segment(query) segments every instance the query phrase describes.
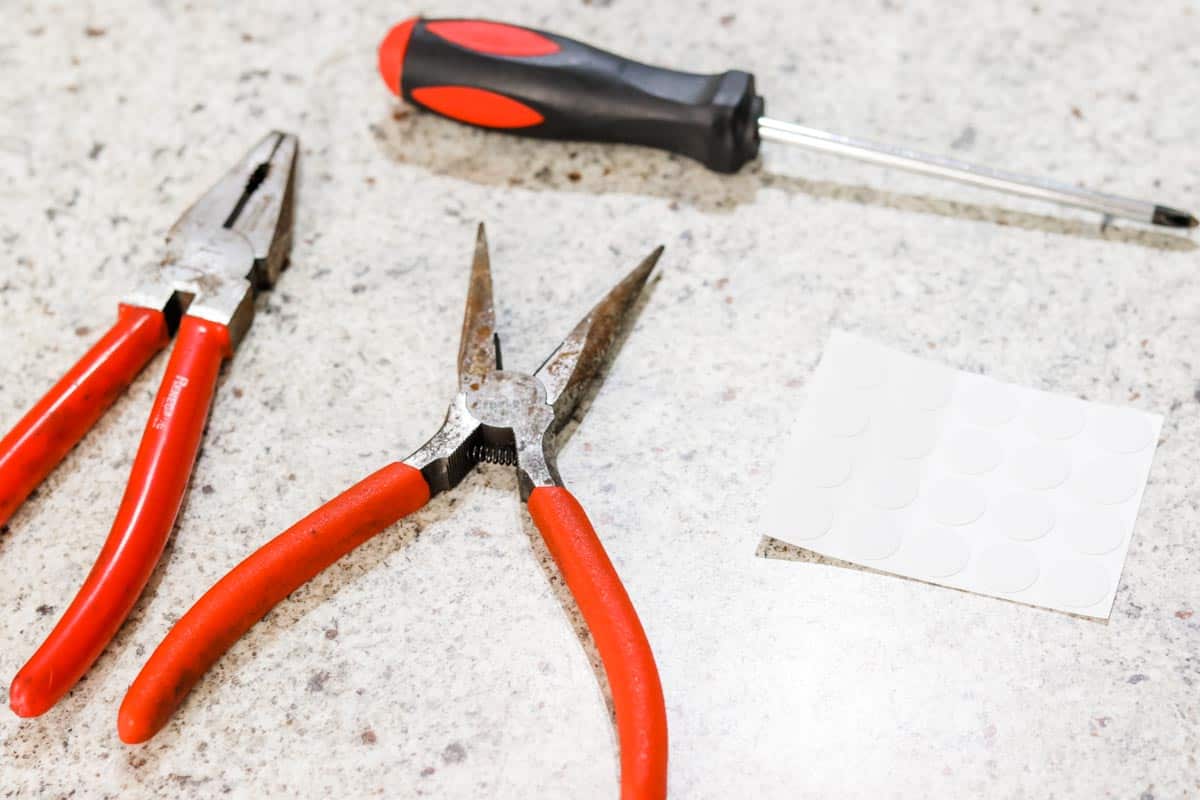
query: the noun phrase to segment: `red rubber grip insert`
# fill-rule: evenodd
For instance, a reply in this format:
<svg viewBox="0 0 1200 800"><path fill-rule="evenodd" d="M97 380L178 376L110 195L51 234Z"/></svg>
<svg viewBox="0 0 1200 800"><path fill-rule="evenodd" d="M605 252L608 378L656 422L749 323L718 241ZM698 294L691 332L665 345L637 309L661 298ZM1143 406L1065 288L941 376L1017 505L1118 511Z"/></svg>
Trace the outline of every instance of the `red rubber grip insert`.
<svg viewBox="0 0 1200 800"><path fill-rule="evenodd" d="M663 695L654 657L634 607L582 507L564 487L536 487L529 496L528 508L583 616L599 652L613 696L620 749L622 800L661 800L666 797L668 745L667 726Z"/></svg>
<svg viewBox="0 0 1200 800"><path fill-rule="evenodd" d="M271 540L225 575L177 622L151 656L127 692L118 715L118 734L125 743L134 744L148 740L163 727L200 678L238 639L289 594L357 546L424 505L429 500L430 490L420 471L401 463L394 463L370 475Z"/></svg>
<svg viewBox="0 0 1200 800"><path fill-rule="evenodd" d="M499 23L477 20L444 20L427 22L426 29L443 39L463 48L490 55L514 57L533 57L553 54L560 50L559 44L543 35L520 27Z"/></svg>
<svg viewBox="0 0 1200 800"><path fill-rule="evenodd" d="M411 95L413 100L433 111L465 123L489 128L508 129L531 127L542 123L544 118L539 112L517 101L500 94L483 89L461 86L440 86L413 89Z"/></svg>
<svg viewBox="0 0 1200 800"><path fill-rule="evenodd" d="M86 581L48 638L10 684L10 707L21 717L37 716L51 708L82 676L103 651L136 602L159 559L179 511L201 440L222 359L232 354L226 326L185 315L130 474L129 481L109 535Z"/></svg>
<svg viewBox="0 0 1200 800"><path fill-rule="evenodd" d="M390 90L395 94L400 95L400 90L404 61L412 31L419 19L414 17L396 25L390 30L381 43L378 52L378 67L382 78Z"/></svg>
<svg viewBox="0 0 1200 800"><path fill-rule="evenodd" d="M169 342L169 333L162 313L152 309L121 305L115 324L16 425L0 442L0 525L4 524L29 495L61 461L112 404L151 358Z"/></svg>

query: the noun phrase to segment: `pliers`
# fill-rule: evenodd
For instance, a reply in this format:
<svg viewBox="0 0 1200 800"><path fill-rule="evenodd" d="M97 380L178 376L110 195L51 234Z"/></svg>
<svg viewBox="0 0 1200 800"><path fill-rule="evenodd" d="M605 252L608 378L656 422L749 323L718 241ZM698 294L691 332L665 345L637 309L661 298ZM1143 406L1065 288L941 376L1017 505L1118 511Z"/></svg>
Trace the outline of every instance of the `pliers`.
<svg viewBox="0 0 1200 800"><path fill-rule="evenodd" d="M168 233L164 258L146 274L137 289L118 306L118 321L0 442L0 521L1 525L74 446L146 364L174 335L176 342L151 411L113 527L81 589L46 640L10 684L10 706L20 717L38 716L53 706L94 663L130 612L155 567L178 514L200 444L221 363L230 358L252 322L256 291L272 287L286 263L291 247L297 138L274 131L252 148L246 156L180 217Z"/></svg>
<svg viewBox="0 0 1200 800"><path fill-rule="evenodd" d="M118 713L118 733L125 743L143 743L161 729L204 673L245 633L281 600L353 548L425 505L432 495L454 488L481 461L516 466L522 499L573 595L596 644L612 691L620 748L622 799L648 800L666 797L667 728L662 691L653 655L633 605L581 506L562 484L556 465L554 435L571 417L583 391L596 376L662 251L658 248L609 291L533 374L503 369L494 318L491 275L484 228L479 227L458 357L458 387L441 428L414 453L371 474L261 547L222 578L173 626L131 685Z"/></svg>

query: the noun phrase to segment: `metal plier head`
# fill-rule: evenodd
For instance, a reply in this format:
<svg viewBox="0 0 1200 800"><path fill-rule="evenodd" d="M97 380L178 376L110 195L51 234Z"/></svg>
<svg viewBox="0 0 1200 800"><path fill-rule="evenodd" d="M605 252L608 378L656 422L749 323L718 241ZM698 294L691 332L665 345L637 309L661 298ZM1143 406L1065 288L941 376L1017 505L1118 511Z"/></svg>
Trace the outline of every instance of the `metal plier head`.
<svg viewBox="0 0 1200 800"><path fill-rule="evenodd" d="M252 322L255 291L272 287L287 261L292 239L294 190L298 143L296 136L276 131L263 138L237 164L181 216L168 233L165 256L139 288L125 303L162 310L173 330L183 313L226 325L235 348Z"/></svg>
<svg viewBox="0 0 1200 800"><path fill-rule="evenodd" d="M565 425L613 347L632 312L633 306L664 248L658 247L607 293L533 374L503 369L495 321L490 263L484 227L479 225L458 357L459 389L451 403L443 426L429 441L403 461L421 471L434 494L454 487L480 461L517 466L522 498L526 500L534 487L562 485L556 466L554 436Z"/></svg>

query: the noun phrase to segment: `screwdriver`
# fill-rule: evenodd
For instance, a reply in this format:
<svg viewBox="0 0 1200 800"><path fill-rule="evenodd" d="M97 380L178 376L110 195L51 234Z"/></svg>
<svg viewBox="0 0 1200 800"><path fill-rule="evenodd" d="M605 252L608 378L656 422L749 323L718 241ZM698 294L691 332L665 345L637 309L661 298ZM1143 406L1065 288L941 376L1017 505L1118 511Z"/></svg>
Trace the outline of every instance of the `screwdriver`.
<svg viewBox="0 0 1200 800"><path fill-rule="evenodd" d="M739 69L713 75L682 72L636 62L562 36L518 26L476 19L425 19L417 17L394 26L381 43L378 54L380 74L391 91L415 105L465 124L539 138L644 145L685 155L720 173L733 173L758 156L760 140L774 141L991 189L1096 211L1105 215L1174 228L1196 227L1200 222L1191 213L1167 206L1093 191L1058 182L1029 177L898 147L856 139L764 117L764 99L755 92L755 76Z"/></svg>

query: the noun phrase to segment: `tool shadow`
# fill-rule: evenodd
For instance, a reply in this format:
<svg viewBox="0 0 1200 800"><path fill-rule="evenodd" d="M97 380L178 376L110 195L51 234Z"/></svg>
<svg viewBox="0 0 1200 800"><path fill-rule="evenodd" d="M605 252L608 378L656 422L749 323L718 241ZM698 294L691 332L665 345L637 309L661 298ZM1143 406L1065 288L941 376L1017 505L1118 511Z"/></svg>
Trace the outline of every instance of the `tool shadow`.
<svg viewBox="0 0 1200 800"><path fill-rule="evenodd" d="M770 189L820 199L995 225L1008 228L1137 246L1163 251L1192 252L1198 245L1187 236L1164 233L1154 229L1058 217L951 200L941 197L884 191L865 186L770 173L755 161L735 175L716 174L685 158L653 150L617 145L530 140L466 128L456 123L397 107L390 116L369 126L379 151L390 161L423 169L433 174L487 186L527 190L590 194L630 194L664 198L709 213L729 213L739 206L753 202L759 189Z"/></svg>
<svg viewBox="0 0 1200 800"><path fill-rule="evenodd" d="M762 558L807 563L852 570L923 584L939 590L947 590L975 596L975 593L958 588L880 570L831 557L764 535L756 549L755 556ZM988 595L985 599L1009 603L1046 612L1054 613L1091 623L1107 626L1110 620L1081 615L1060 610Z"/></svg>

